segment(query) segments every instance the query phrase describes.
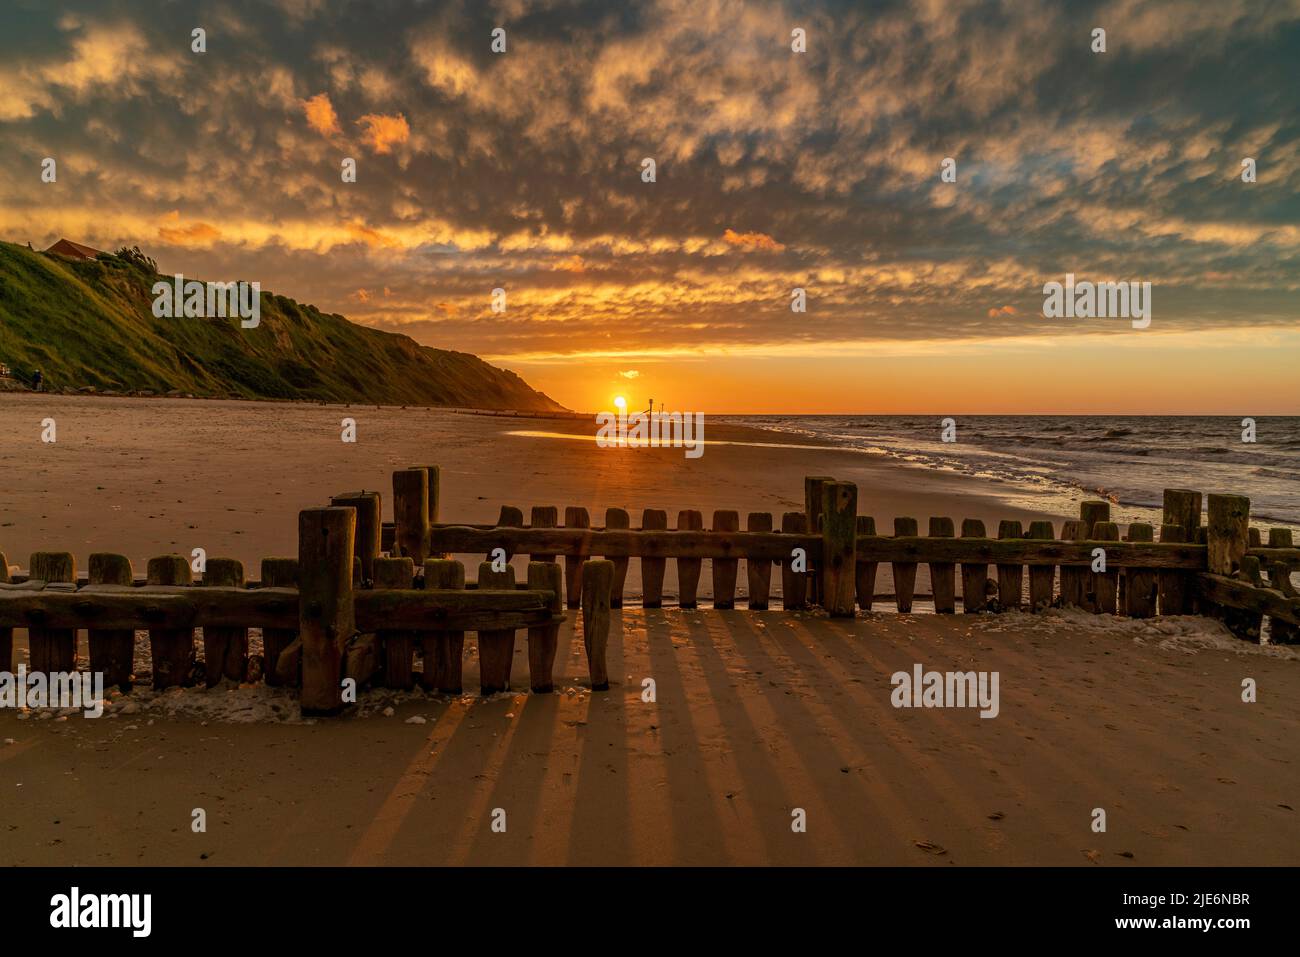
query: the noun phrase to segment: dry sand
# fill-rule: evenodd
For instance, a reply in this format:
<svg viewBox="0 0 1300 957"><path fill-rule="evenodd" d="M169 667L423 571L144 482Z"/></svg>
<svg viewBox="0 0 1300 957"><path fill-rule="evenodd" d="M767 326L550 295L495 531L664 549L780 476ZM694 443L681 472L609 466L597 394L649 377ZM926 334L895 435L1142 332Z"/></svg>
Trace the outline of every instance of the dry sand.
<svg viewBox="0 0 1300 957"><path fill-rule="evenodd" d="M609 653L612 690L591 695L573 620L562 628L555 695L452 699L370 692L355 715L310 723L297 721L291 699L263 688L130 695L99 720L0 713L0 856L2 864L566 864L1297 864L1297 745L1300 662L1293 650L1245 646L1202 618L1137 622L1083 615L873 616L834 622L815 614L626 609L616 616ZM906 469L855 452L719 445L692 461L676 450L600 450L587 441L503 436L513 430L574 431L575 425L432 412L234 403L6 396L0 404L0 465L8 479L0 545L18 565L36 548L70 548L82 566L91 550L125 551L133 560L197 545L255 564L261 555L294 554L296 511L353 487L389 489L389 470L414 464L443 465L444 519L491 521L501 504L587 504L599 524L604 506L683 508L785 511L801 508L803 474L828 474L859 483L864 507L885 529L894 515L1032 519L1005 506L998 487ZM894 709L889 675L921 663L926 669L1000 672L1000 716L982 720L974 709ZM359 445L338 442L340 416L358 419ZM41 418L57 418L59 442L39 443ZM772 441L761 434L719 430L705 437ZM518 642L514 684L526 679L525 641ZM1241 702L1242 679L1258 682L1258 703ZM190 831L193 808L206 809L207 833ZM1093 808L1106 809L1107 832L1092 831ZM807 833L791 831L793 809L806 811ZM477 686L471 639L465 686ZM496 808L505 811L506 833L490 829ZM643 679L655 680L656 701L643 701Z"/></svg>

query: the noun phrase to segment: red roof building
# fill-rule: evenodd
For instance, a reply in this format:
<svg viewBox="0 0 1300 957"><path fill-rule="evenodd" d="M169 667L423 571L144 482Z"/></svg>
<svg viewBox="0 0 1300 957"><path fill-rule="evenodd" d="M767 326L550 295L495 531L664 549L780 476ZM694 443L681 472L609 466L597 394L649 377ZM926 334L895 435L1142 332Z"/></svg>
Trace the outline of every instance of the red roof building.
<svg viewBox="0 0 1300 957"><path fill-rule="evenodd" d="M69 258L85 260L95 259L102 251L74 242L62 237L61 239L43 252Z"/></svg>

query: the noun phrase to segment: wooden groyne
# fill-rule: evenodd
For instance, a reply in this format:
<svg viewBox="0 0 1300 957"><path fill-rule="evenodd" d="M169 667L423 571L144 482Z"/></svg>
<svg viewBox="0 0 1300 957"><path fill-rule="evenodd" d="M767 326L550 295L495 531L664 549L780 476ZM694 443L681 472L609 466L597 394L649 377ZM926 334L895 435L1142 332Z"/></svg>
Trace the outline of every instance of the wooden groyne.
<svg viewBox="0 0 1300 957"><path fill-rule="evenodd" d="M148 633L155 688L246 679L299 687L304 714L335 714L351 702L346 691L365 684L461 694L465 635L476 634L483 695L509 689L517 632L527 635L530 689L550 692L562 608L579 609L592 689L608 688L606 653L612 611L623 606L631 558L638 558L644 607L663 607L666 562L677 562L681 608L696 608L703 562L710 559L714 608L735 608L740 562L744 560L748 610L769 608L774 576L781 582L780 607L791 612L818 605L833 617L850 617L884 596L907 613L917 598L930 598L938 614L1043 610L1062 606L1137 618L1196 613L1220 618L1236 636L1259 642L1267 617L1272 642L1294 642L1300 634L1300 599L1289 578L1300 557L1289 530L1251 528L1248 498L1166 489L1161 528L1134 522L1121 533L1106 502L1084 501L1077 521L1000 524L993 539L980 521L930 517L924 537L915 518L895 518L892 536L877 535L874 518L858 514L857 486L820 475L805 480L805 512L749 512L715 510L706 529L701 512L682 510L671 530L664 509L644 509L639 528L623 508L608 508L603 526L593 526L587 508L570 508L534 507L525 526L522 509L504 505L494 526L440 522L440 470L428 465L393 473L391 522L383 522L381 493L366 491L337 494L328 506L299 513L299 557L262 559L259 580L248 581L239 561L210 558L197 582L187 560L174 555L152 559L142 580L122 555L95 553L83 579L70 553L35 552L26 575L10 576L0 553L0 670L12 670L12 629L28 629L31 671L75 671L78 631L86 630L91 670L103 672L106 685L129 687L136 633ZM260 674L250 666L248 630L261 629L264 653ZM893 595L873 594L880 564L892 565ZM916 571L927 565L933 594L915 595ZM457 556L485 556L472 583ZM525 581L516 581L510 557L529 555ZM195 629L203 629L204 668L195 665Z"/></svg>

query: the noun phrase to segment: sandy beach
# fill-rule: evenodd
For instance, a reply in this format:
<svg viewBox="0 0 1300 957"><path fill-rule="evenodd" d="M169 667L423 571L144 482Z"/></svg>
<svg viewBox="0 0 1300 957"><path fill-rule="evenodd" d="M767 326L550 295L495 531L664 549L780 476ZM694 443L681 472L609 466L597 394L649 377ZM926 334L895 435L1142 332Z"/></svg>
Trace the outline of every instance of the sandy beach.
<svg viewBox="0 0 1300 957"><path fill-rule="evenodd" d="M303 723L290 693L259 688L142 692L115 699L103 719L0 711L0 864L830 864L975 865L1295 864L1300 834L1296 739L1300 665L1295 650L1246 645L1206 618L1124 620L1078 612L965 616L871 614L849 621L802 613L626 608L614 616L609 655L612 690L590 693L574 613L561 629L555 694L448 698L372 690L349 717ZM261 556L295 554L297 511L357 487L387 491L391 469L426 463L442 466L443 521L492 522L501 505L586 505L600 524L605 506L642 507L785 511L802 509L802 476L822 473L859 484L860 510L887 531L895 515L1028 520L1045 514L1010 510L995 484L917 470L837 448L796 448L765 432L719 427L699 460L674 449L599 450L580 423L410 410L195 401L9 396L0 405L0 466L11 479L0 526L0 548L20 567L34 549L71 549L83 569L90 551L125 552L141 572L148 556L197 548L242 559L253 573ZM999 672L1002 704L994 721L971 710L891 707L891 674L924 668ZM339 442L341 417L357 419L358 444ZM467 643L466 688L477 687L472 638ZM56 418L58 442L40 442L43 418ZM515 687L526 673L526 645L516 646ZM1241 701L1244 678L1258 683L1258 702ZM207 832L190 830L193 809L206 810ZM1106 811L1107 831L1093 831L1094 809ZM26 635L17 632L16 661L26 661ZM800 808L808 829L791 830Z"/></svg>
<svg viewBox="0 0 1300 957"><path fill-rule="evenodd" d="M874 516L882 534L891 534L894 516L916 516L923 530L930 515L982 519L995 535L998 519L1063 518L1008 505L996 483L909 467L854 450L792 442L785 436L750 428L708 425L704 455L693 459L674 448L597 448L594 422L460 413L439 410L168 399L152 400L22 395L0 401L0 470L26 479L11 483L0 524L0 551L24 569L33 550L70 550L84 571L90 552L124 553L141 574L149 557L204 548L209 557L237 557L254 578L261 557L296 555L297 511L328 504L330 496L359 489L380 490L386 516L391 516L391 471L416 465L440 465L442 472L442 522L494 523L503 504L528 510L535 505L588 507L594 525L603 525L605 507L626 507L636 527L643 508L665 508L672 526L681 509L699 509L708 525L714 509L772 512L778 527L782 511L803 511L803 477L828 474L859 487L859 514ZM357 443L341 442L341 419L356 419ZM55 419L57 442L42 443L42 420ZM665 589L670 596L676 592L675 563L669 561ZM640 577L634 561L628 582L634 598ZM880 591L889 589L888 571L881 568ZM708 573L701 580L701 595L709 595Z"/></svg>

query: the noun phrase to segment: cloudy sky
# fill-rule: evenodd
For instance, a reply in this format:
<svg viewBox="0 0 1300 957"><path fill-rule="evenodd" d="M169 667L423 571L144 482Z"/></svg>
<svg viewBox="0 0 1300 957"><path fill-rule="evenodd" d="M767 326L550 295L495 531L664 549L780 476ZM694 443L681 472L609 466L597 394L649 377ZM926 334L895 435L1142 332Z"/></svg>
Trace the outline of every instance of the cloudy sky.
<svg viewBox="0 0 1300 957"><path fill-rule="evenodd" d="M575 409L608 409L615 393L693 411L1300 412L1300 70L1300 0L1045 2L805 2L485 0L419 3L264 0L224 3L6 2L0 10L0 238L42 246L62 236L107 249L139 244L167 271L208 279L240 279L431 345L483 354ZM1042 285L1065 277L1153 284L1152 325L1135 331L1127 319L1044 319ZM41 160L57 159L57 183L41 183ZM807 289L807 312L791 312L793 289ZM206 30L207 53L191 52L193 28ZM492 312L492 289L506 289L506 311ZM1245 157L1256 160L1256 183L1241 181ZM341 163L356 160L357 182L342 182ZM956 183L941 181L944 158L955 160ZM506 30L506 52L492 52L495 27ZM791 50L794 29L806 32L806 53ZM1106 52L1092 52L1096 27L1105 28ZM643 159L656 161L655 183L642 180Z"/></svg>

